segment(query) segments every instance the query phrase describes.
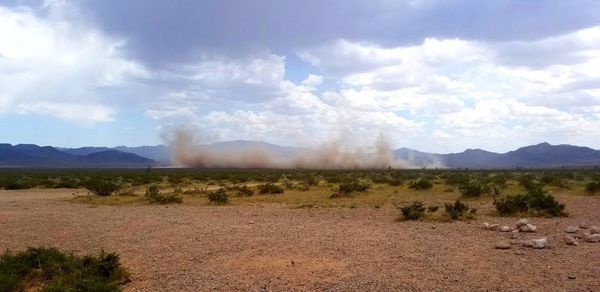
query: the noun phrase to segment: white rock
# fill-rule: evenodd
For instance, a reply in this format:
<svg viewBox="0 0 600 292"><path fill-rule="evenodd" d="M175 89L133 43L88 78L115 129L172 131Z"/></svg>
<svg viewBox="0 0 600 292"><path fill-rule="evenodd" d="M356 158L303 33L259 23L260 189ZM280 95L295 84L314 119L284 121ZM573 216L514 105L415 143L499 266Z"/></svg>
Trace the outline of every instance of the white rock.
<svg viewBox="0 0 600 292"><path fill-rule="evenodd" d="M534 239L530 241L531 247L535 249L542 249L546 248L547 244L547 240L546 238L543 238L539 239Z"/></svg>
<svg viewBox="0 0 600 292"><path fill-rule="evenodd" d="M508 226L501 226L499 229L500 232L508 232L512 231L512 228Z"/></svg>
<svg viewBox="0 0 600 292"><path fill-rule="evenodd" d="M569 245L571 245L578 246L579 244L577 240L570 236L566 235L565 234L564 239L565 243Z"/></svg>
<svg viewBox="0 0 600 292"><path fill-rule="evenodd" d="M592 226L591 228L590 226L590 230L589 228L591 234L600 234L600 227L596 226Z"/></svg>
<svg viewBox="0 0 600 292"><path fill-rule="evenodd" d="M522 225L521 225L518 227L521 232L527 232L531 233L536 232L536 228L537 229L535 225L527 223L528 224Z"/></svg>
<svg viewBox="0 0 600 292"><path fill-rule="evenodd" d="M522 225L527 225L529 223L528 219L520 219L516 224L517 227L524 226Z"/></svg>
<svg viewBox="0 0 600 292"><path fill-rule="evenodd" d="M490 224L488 222L484 222L482 225L484 229L489 229Z"/></svg>
<svg viewBox="0 0 600 292"><path fill-rule="evenodd" d="M565 232L568 233L576 233L578 230L578 228L574 226L568 226L565 228Z"/></svg>
<svg viewBox="0 0 600 292"><path fill-rule="evenodd" d="M592 234L588 236L587 235L586 240L588 242L596 243L600 242L600 234Z"/></svg>

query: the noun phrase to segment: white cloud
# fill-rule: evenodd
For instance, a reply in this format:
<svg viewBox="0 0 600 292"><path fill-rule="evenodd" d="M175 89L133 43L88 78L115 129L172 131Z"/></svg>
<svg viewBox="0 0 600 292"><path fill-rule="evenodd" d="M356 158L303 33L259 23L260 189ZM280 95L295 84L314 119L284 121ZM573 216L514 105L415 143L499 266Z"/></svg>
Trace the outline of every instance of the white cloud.
<svg viewBox="0 0 600 292"><path fill-rule="evenodd" d="M343 137L360 147L370 144L382 133L388 135L393 145L440 151L456 151L475 146L503 150L542 140L561 142L578 142L592 146L600 146L596 138L600 133L600 26L533 41L487 43L474 40L426 38L421 43L391 47L373 43L340 39L309 48L298 48L303 59L318 68L319 72L310 72L302 82L286 81L286 56L271 52L268 47L234 59L199 51L195 60L180 66L146 67L122 53L130 48L125 40L112 37L80 20L67 1L47 0L41 13L25 8L0 8L0 112L43 115L90 124L113 121L122 109L140 109L166 129L179 125L191 125L204 131L213 139L254 139L286 144L313 144Z"/></svg>
<svg viewBox="0 0 600 292"><path fill-rule="evenodd" d="M114 110L105 106L96 104L82 104L47 102L35 102L37 103L25 104L20 104L18 112L24 114L32 113L42 115L47 115L66 120L72 120L89 125L99 122L106 122L115 121L112 117L114 113Z"/></svg>
<svg viewBox="0 0 600 292"><path fill-rule="evenodd" d="M24 8L11 9L0 7L0 97L0 113L19 107L21 113L46 114L66 119L100 122L110 121L115 111L109 105L118 101L114 97L100 94L101 90L125 85L128 79L149 77L147 70L142 66L121 56L119 52L124 43L107 37L100 32L79 23L73 23L64 18L67 11L50 10L47 17L38 16L35 12ZM54 3L48 3L48 9L68 9L67 6ZM87 110L92 103L98 112L85 111L80 113L73 109Z"/></svg>

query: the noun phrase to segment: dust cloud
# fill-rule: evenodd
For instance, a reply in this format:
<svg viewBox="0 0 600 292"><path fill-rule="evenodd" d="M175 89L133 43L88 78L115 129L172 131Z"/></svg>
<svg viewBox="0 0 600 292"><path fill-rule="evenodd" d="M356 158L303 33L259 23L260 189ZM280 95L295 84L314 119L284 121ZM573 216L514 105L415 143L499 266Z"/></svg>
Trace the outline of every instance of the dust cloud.
<svg viewBox="0 0 600 292"><path fill-rule="evenodd" d="M169 140L173 160L176 166L203 168L259 168L282 169L373 169L400 168L411 168L420 167L406 160L395 159L388 140L382 135L377 138L372 148L366 151L358 151L351 148L338 141L333 141L321 144L318 148L313 149L299 148L285 148L285 151L259 143L248 143L239 147L219 147L219 144L203 144L196 140L192 132L184 130L177 130Z"/></svg>

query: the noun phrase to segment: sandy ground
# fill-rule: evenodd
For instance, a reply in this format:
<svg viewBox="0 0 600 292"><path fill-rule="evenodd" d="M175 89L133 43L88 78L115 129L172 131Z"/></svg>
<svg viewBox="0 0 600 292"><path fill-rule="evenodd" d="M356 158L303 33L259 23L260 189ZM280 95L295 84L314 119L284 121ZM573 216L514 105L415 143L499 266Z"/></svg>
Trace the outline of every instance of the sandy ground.
<svg viewBox="0 0 600 292"><path fill-rule="evenodd" d="M71 196L72 190L30 190L26 191L0 191L0 250L19 250L30 246L49 245L78 253L93 253L103 249L118 252L125 266L130 270L133 280L124 287L126 291L174 291L233 290L256 291L263 290L282 291L305 290L362 291L366 290L483 291L600 291L600 243L584 243L578 247L564 245L562 238L565 226L585 221L600 226L600 197L576 197L566 201L571 218L553 219L531 219L540 231L534 235L520 235L521 239L548 236L551 249L539 250L516 246L508 250L496 250L493 245L507 235L481 229L482 222L514 224L517 219L481 217L471 222L442 223L428 222L394 222L396 211L390 208L374 209L290 209L280 205L246 206L93 206L63 201Z"/></svg>

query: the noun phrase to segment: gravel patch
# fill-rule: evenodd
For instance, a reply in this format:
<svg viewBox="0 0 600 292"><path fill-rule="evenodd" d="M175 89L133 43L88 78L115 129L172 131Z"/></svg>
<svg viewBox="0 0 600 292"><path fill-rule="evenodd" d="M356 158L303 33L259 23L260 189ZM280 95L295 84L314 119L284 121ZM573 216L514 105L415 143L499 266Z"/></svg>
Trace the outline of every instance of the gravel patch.
<svg viewBox="0 0 600 292"><path fill-rule="evenodd" d="M195 206L185 205L153 206L92 206L64 201L74 192L70 190L30 190L26 191L0 191L0 250L19 250L31 246L48 245L79 253L94 253L102 249L118 252L124 264L132 274L132 281L125 286L125 291L256 291L260 290L285 291L421 290L468 291L478 290L599 291L600 243L585 243L575 246L565 244L564 233L566 226L579 226L581 221L600 226L600 197L573 197L566 200L570 218L528 218L538 228L534 234L517 234L522 241L546 237L548 245L545 249L533 249L515 245L508 251L494 248L497 242L507 242L513 232L496 232L481 228L484 221L513 227L517 218L479 216L478 220L451 223L395 221L397 210L390 208L373 209L361 208L290 209L282 205L270 204L251 206Z"/></svg>

